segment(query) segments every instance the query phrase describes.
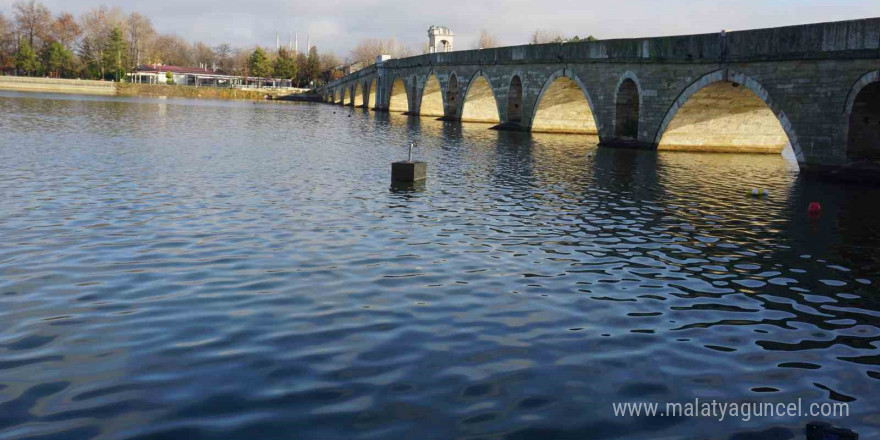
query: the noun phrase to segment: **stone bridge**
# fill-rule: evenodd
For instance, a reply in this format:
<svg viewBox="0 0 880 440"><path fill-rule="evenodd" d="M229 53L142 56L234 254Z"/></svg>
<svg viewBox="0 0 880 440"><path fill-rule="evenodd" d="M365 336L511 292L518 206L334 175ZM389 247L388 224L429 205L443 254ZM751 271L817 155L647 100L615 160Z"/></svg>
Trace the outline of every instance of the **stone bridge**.
<svg viewBox="0 0 880 440"><path fill-rule="evenodd" d="M841 168L871 169L880 162L880 17L862 20L699 35L517 46L433 54L387 60L317 88L317 92L328 102L371 109L469 122L488 123L497 128L543 132L598 134L600 145L715 152L775 153L790 147L803 170L839 172Z"/></svg>

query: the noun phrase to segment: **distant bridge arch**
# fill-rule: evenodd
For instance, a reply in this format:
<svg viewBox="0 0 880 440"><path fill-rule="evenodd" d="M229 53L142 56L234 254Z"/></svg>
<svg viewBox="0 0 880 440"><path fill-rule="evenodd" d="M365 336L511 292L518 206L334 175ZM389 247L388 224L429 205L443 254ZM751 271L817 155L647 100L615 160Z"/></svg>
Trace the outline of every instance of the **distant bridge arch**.
<svg viewBox="0 0 880 440"><path fill-rule="evenodd" d="M500 123L500 114L496 97L492 86L483 70L478 70L471 78L468 82L465 92L465 97L462 101L461 120L465 122L470 122L491 123L496 124Z"/></svg>
<svg viewBox="0 0 880 440"><path fill-rule="evenodd" d="M398 76L392 81L390 89L388 109L390 112L401 113L406 113L410 112L409 103L410 100L406 85L402 77Z"/></svg>
<svg viewBox="0 0 880 440"><path fill-rule="evenodd" d="M443 90L436 73L432 70L429 74L423 85L420 103L419 114L423 116L436 117L441 117L445 116L443 94Z"/></svg>
<svg viewBox="0 0 880 440"><path fill-rule="evenodd" d="M505 120L510 123L520 125L523 120L523 108L525 97L525 90L523 81L524 73L521 69L516 69L511 75L507 85L507 92L506 113Z"/></svg>
<svg viewBox="0 0 880 440"><path fill-rule="evenodd" d="M614 119L615 137L623 139L638 139L640 134L642 101L643 95L642 87L637 75L628 69L620 78L615 89L616 95L614 110Z"/></svg>
<svg viewBox="0 0 880 440"><path fill-rule="evenodd" d="M594 106L588 90L579 77L568 69L563 68L551 74L546 80L537 98L534 108L530 128L534 132L567 133L598 134L599 130L597 121L594 116Z"/></svg>
<svg viewBox="0 0 880 440"><path fill-rule="evenodd" d="M847 126L846 143L846 154L848 159L854 161L868 161L880 163L880 70L874 70L863 75L853 86L848 95L844 115Z"/></svg>
<svg viewBox="0 0 880 440"><path fill-rule="evenodd" d="M367 108L374 109L379 107L377 100L377 82L375 77L371 79L367 88L367 100L366 104Z"/></svg>
<svg viewBox="0 0 880 440"><path fill-rule="evenodd" d="M361 81L357 81L354 91L352 102L353 107L359 108L364 106L364 91L363 86Z"/></svg>

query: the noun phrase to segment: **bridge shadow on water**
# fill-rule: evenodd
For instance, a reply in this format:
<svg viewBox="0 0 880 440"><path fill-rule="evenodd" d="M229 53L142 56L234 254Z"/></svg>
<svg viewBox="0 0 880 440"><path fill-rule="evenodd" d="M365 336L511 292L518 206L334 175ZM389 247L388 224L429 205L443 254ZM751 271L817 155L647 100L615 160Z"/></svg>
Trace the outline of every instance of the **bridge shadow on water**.
<svg viewBox="0 0 880 440"><path fill-rule="evenodd" d="M871 267L880 266L880 242L875 212L880 204L880 189L850 184L813 181L798 174L797 165L779 155L752 154L664 152L598 146L599 137L590 135L533 133L490 130L491 124L453 122L385 112L371 112L376 127L404 127L408 139L417 144L434 144L444 151L457 153L460 159L472 161L469 177L476 179L491 179L491 184L512 187L525 183L540 190L567 191L582 198L606 194L617 203L643 203L666 207L694 223L694 227L718 228L716 217L744 217L749 220L740 227L773 225L776 232L785 234L817 253L830 248L841 258L854 264L861 260ZM806 214L808 205L815 200L821 203L824 210L819 217L811 219ZM750 197L754 189L768 192L766 197ZM440 168L444 164L430 164Z"/></svg>

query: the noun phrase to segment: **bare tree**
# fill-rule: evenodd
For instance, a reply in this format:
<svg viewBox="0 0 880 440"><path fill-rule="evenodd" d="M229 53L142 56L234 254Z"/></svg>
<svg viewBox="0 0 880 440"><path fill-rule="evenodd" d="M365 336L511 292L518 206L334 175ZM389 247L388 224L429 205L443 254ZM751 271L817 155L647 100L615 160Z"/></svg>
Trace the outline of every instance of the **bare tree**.
<svg viewBox="0 0 880 440"><path fill-rule="evenodd" d="M210 46L202 42L198 42L193 45L192 52L194 60L198 65L203 66L208 69L212 68L216 61L215 52Z"/></svg>
<svg viewBox="0 0 880 440"><path fill-rule="evenodd" d="M126 29L128 34L129 46L129 59L135 68L140 65L143 57L151 53L152 45L156 37L156 32L150 19L137 12L133 12L128 18L126 22Z"/></svg>
<svg viewBox="0 0 880 440"><path fill-rule="evenodd" d="M192 50L190 44L180 36L164 34L158 36L155 43L155 55L157 59L164 64L182 66L191 66L194 64Z"/></svg>
<svg viewBox="0 0 880 440"><path fill-rule="evenodd" d="M12 39L13 27L11 23L3 16L2 12L0 12L0 44L6 43L7 39ZM0 54L4 48L3 46L0 46Z"/></svg>
<svg viewBox="0 0 880 440"><path fill-rule="evenodd" d="M234 68L233 63L233 48L228 44L224 43L214 47L214 55L217 65L217 70L223 73L228 74L232 72Z"/></svg>
<svg viewBox="0 0 880 440"><path fill-rule="evenodd" d="M66 12L63 12L57 16L55 20L51 24L51 37L63 45L67 50L72 51L76 41L83 33L82 29L71 14Z"/></svg>
<svg viewBox="0 0 880 440"><path fill-rule="evenodd" d="M79 50L81 58L87 63L92 64L100 73L102 79L106 73L106 67L103 56L108 47L111 31L115 28L121 28L125 21L124 15L119 7L109 8L103 5L84 13L80 20L83 33L80 41Z"/></svg>
<svg viewBox="0 0 880 440"><path fill-rule="evenodd" d="M12 57L11 55L14 51L14 46L13 42L14 38L12 34L12 26L6 18L0 12L0 73L1 71L12 68Z"/></svg>
<svg viewBox="0 0 880 440"><path fill-rule="evenodd" d="M497 47L499 46L498 40L485 29L481 31L479 39L475 48L478 49L487 49Z"/></svg>
<svg viewBox="0 0 880 440"><path fill-rule="evenodd" d="M350 61L354 63L359 62L365 66L374 64L376 56L385 54L390 55L394 58L400 58L412 55L412 51L405 46L399 43L395 38L391 38L384 40L372 38L362 39L358 45L351 51L350 57Z"/></svg>
<svg viewBox="0 0 880 440"><path fill-rule="evenodd" d="M531 37L530 44L560 43L566 41L566 39L563 34L557 31L546 30L542 29L538 29L533 33Z"/></svg>
<svg viewBox="0 0 880 440"><path fill-rule="evenodd" d="M13 4L14 16L18 30L23 36L27 38L31 46L34 47L36 42L42 42L47 39L52 19L50 11L41 3L34 0L20 0Z"/></svg>
<svg viewBox="0 0 880 440"><path fill-rule="evenodd" d="M321 69L323 71L336 67L340 66L342 64L338 57L335 54L327 52L329 53L323 53L319 56Z"/></svg>
<svg viewBox="0 0 880 440"><path fill-rule="evenodd" d="M246 77L249 75L248 62L253 49L251 48L238 48L233 53L231 62L232 64L232 71L241 76Z"/></svg>

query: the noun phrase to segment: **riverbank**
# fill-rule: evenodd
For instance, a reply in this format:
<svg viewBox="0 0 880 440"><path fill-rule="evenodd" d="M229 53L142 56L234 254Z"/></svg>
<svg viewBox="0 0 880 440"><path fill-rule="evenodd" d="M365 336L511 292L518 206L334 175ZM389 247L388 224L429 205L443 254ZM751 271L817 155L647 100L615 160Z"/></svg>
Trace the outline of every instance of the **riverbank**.
<svg viewBox="0 0 880 440"><path fill-rule="evenodd" d="M119 96L150 97L174 97L200 99L229 99L262 100L272 97L280 93L271 89L259 90L247 90L227 88L181 86L168 85L135 84L127 83L116 83L116 92Z"/></svg>
<svg viewBox="0 0 880 440"><path fill-rule="evenodd" d="M57 93L98 95L111 96L117 94L116 84L112 82L87 80L46 78L21 77L9 76L0 76L0 90L8 90L25 92Z"/></svg>
<svg viewBox="0 0 880 440"><path fill-rule="evenodd" d="M320 101L320 96L303 93L293 93L288 89L242 89L143 84L121 83L106 81L5 76L0 76L0 90L8 90L24 92L56 93L138 97L173 97L197 99L224 99L263 100L267 99L301 101Z"/></svg>

